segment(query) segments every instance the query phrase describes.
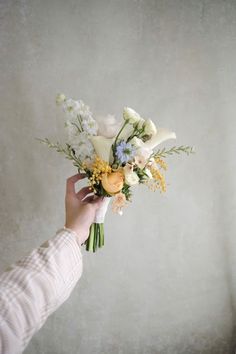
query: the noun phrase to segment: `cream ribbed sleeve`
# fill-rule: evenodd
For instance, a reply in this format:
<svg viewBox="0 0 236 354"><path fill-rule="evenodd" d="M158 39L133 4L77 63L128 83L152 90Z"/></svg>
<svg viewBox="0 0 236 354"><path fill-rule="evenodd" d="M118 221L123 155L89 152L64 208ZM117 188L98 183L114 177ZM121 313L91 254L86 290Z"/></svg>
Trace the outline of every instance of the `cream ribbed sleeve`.
<svg viewBox="0 0 236 354"><path fill-rule="evenodd" d="M0 277L0 354L15 354L22 353L35 332L40 329L50 314L56 310L69 296L74 287L81 276L83 268L82 256L78 240L78 236L74 232L67 229L63 229L58 231L55 237L45 243L25 257L7 269Z"/></svg>

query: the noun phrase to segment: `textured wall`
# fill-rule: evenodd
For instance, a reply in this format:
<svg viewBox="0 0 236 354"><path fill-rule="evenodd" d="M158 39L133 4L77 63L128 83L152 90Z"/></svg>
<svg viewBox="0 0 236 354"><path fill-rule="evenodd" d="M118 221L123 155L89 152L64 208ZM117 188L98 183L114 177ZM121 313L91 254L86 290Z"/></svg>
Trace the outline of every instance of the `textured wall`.
<svg viewBox="0 0 236 354"><path fill-rule="evenodd" d="M236 0L66 0L0 0L0 37L1 163L0 167L1 177L1 237L0 260L2 269L54 234L55 230L63 225L65 178L75 172L69 163L36 142L33 138L46 136L56 139L62 132L62 117L54 103L55 94L60 90L75 98L82 98L98 114L113 113L120 117L124 105L129 105L161 126L172 128L177 134L179 144L193 144L198 153L190 158L182 156L169 159L168 191L164 197L141 188L135 192L132 207L127 208L122 218L109 212L106 224L106 247L95 255L84 253L84 274L69 301L51 317L26 350L27 354L128 354L139 353L152 354L233 353L234 313L236 302L236 278L234 269L236 265L235 218L235 153L233 145L235 139L236 37Z"/></svg>

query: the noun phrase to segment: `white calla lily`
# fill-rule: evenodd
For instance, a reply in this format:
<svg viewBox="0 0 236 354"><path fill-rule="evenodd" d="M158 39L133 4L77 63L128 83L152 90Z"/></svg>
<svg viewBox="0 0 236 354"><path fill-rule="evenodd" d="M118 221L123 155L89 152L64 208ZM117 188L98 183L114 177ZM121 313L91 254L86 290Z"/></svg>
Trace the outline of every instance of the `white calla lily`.
<svg viewBox="0 0 236 354"><path fill-rule="evenodd" d="M93 145L96 153L100 158L108 163L109 163L110 159L111 152L111 148L114 141L114 138L108 138L101 136L90 136L89 138Z"/></svg>
<svg viewBox="0 0 236 354"><path fill-rule="evenodd" d="M168 130L164 128L159 128L158 130L157 128L157 133L149 140L146 142L145 143L145 147L149 149L153 149L158 145L167 140L172 139L176 139L176 135L175 133Z"/></svg>

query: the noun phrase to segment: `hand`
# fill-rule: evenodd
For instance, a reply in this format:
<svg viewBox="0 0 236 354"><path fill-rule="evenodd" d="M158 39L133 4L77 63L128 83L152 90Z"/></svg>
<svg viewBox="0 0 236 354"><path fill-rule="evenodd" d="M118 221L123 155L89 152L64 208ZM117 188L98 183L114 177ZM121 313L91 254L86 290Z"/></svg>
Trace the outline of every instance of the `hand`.
<svg viewBox="0 0 236 354"><path fill-rule="evenodd" d="M91 197L91 190L87 187L82 188L79 192L75 193L75 183L80 180L87 176L84 174L77 174L67 179L66 191L65 202L66 216L65 227L74 231L78 234L80 244L83 244L87 239L89 235L89 229L94 220L97 209L101 206L103 198L92 195Z"/></svg>

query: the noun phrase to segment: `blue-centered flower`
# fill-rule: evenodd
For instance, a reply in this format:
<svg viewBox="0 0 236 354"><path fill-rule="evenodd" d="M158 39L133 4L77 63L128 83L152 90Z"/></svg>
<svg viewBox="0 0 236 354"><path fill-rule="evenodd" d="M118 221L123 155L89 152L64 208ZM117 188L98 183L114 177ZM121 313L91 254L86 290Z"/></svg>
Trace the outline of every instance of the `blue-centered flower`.
<svg viewBox="0 0 236 354"><path fill-rule="evenodd" d="M116 147L116 156L120 163L126 163L134 158L136 150L134 146L130 143L124 142L126 141L121 141Z"/></svg>

